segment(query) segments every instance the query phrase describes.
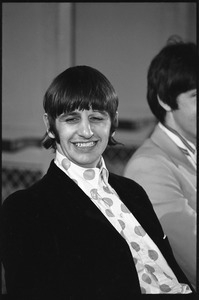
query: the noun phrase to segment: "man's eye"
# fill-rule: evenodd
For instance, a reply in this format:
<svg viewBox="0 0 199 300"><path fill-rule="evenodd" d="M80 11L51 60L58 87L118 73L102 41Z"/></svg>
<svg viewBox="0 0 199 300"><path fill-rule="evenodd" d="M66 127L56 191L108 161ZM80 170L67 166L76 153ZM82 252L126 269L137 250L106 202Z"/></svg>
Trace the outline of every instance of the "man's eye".
<svg viewBox="0 0 199 300"><path fill-rule="evenodd" d="M90 119L93 121L102 121L103 119L103 117L91 117Z"/></svg>
<svg viewBox="0 0 199 300"><path fill-rule="evenodd" d="M64 122L69 123L74 123L78 121L78 118L68 118L64 120L66 121Z"/></svg>

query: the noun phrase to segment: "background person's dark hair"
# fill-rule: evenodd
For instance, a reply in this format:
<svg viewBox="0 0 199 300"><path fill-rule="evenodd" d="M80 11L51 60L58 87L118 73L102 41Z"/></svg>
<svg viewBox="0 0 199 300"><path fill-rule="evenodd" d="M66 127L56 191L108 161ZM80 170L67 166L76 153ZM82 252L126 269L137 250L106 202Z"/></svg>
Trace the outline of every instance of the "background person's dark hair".
<svg viewBox="0 0 199 300"><path fill-rule="evenodd" d="M165 103L170 106L172 110L178 110L177 96L183 93L196 88L196 70L198 62L197 48L195 44L191 42L186 43L182 41L179 37L171 37L168 41L166 46L154 57L150 65L148 70L147 81L147 100L150 108L152 112L161 123L164 123L165 119L166 112L159 103L158 96Z"/></svg>
<svg viewBox="0 0 199 300"><path fill-rule="evenodd" d="M43 145L46 149L51 148L56 149L56 142L59 143L59 137L56 129L55 122L56 118L63 113L74 111L75 109L82 110L88 110L91 108L94 110L106 111L110 115L111 123L110 135L108 144L113 146L117 144L112 135L117 127L117 119L116 117L118 105L118 97L113 87L107 78L99 71L89 66L77 66L66 69L54 79L44 95L43 108L48 115L49 125L50 126L49 131L55 135L55 139L49 137L47 133L45 135L43 141Z"/></svg>

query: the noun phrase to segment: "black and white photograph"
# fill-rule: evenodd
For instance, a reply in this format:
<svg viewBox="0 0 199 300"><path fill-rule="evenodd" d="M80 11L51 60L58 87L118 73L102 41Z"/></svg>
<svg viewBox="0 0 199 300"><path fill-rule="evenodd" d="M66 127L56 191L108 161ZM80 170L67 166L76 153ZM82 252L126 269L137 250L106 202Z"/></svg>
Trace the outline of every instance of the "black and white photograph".
<svg viewBox="0 0 199 300"><path fill-rule="evenodd" d="M198 70L197 19L198 10L197 1L151 2L29 2L2 2L2 189L0 213L0 252L1 266L0 295L13 299L38 300L49 299L64 300L127 300L136 299L144 294L186 294L196 299L199 286L197 274L197 144L197 74Z"/></svg>

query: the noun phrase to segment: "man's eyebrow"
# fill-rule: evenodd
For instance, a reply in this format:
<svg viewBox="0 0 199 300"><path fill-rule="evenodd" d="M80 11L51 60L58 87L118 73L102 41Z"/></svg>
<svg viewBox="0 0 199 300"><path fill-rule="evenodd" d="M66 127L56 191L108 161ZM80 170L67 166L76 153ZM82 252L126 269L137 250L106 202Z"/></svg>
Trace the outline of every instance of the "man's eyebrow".
<svg viewBox="0 0 199 300"><path fill-rule="evenodd" d="M93 112L95 112L100 113L104 115L108 115L108 112L104 110L93 110Z"/></svg>

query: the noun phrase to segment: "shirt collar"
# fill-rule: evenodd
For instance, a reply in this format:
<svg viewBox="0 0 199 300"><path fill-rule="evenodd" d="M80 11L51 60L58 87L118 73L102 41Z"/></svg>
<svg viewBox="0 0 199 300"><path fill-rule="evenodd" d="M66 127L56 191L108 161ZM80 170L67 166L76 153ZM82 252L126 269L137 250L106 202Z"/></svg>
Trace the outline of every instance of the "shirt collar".
<svg viewBox="0 0 199 300"><path fill-rule="evenodd" d="M54 161L57 166L72 179L75 181L76 179L81 177L81 181L82 179L83 181L85 172L86 170L88 175L90 169L90 172L94 171L95 176L96 177L91 180L98 182L99 180L103 180L106 184L108 182L109 172L107 168L106 167L105 162L102 156L101 157L97 167L93 168L84 168L76 164L71 161L65 156L61 154L57 149L55 159Z"/></svg>
<svg viewBox="0 0 199 300"><path fill-rule="evenodd" d="M196 153L196 148L194 144L189 141L183 136L180 134L175 130L167 126L166 126L159 122L158 125L177 145L177 146L181 147L185 147L188 151L192 152L193 154Z"/></svg>

